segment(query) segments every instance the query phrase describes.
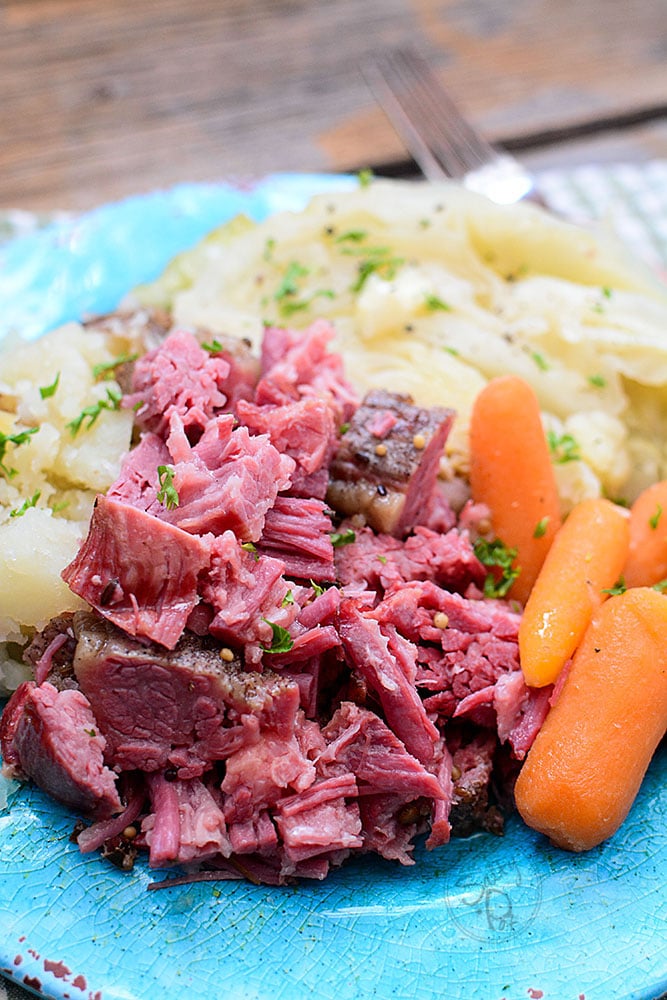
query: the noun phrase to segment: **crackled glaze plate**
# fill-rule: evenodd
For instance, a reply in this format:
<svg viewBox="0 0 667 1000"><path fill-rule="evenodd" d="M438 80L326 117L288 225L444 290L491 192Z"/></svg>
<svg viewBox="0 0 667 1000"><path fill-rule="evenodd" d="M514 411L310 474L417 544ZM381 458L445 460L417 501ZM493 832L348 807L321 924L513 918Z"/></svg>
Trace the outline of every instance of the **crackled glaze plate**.
<svg viewBox="0 0 667 1000"><path fill-rule="evenodd" d="M560 852L514 818L501 839L483 833L430 854L418 847L415 867L403 868L372 858L359 858L321 883L278 889L239 883L203 883L152 892L146 887L159 876L142 863L125 875L92 856L82 856L68 838L76 818L31 787L11 786L0 820L0 972L31 990L59 1000L152 1000L159 997L243 1000L355 1000L392 997L433 1000L652 1000L667 990L667 748L663 745L655 758L627 822L612 840L582 857ZM352 178L290 175L272 178L249 189L220 185L183 187L125 201L10 241L0 252L0 337L20 332L33 338L63 320L113 308L129 287L157 275L170 257L240 210L259 219L271 211L301 207L313 191L355 184Z"/></svg>

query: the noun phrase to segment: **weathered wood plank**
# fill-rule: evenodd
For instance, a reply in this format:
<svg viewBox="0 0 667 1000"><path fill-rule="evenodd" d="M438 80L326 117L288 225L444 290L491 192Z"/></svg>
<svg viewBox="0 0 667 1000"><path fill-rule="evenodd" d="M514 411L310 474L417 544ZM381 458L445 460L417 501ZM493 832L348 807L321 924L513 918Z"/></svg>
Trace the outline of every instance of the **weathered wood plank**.
<svg viewBox="0 0 667 1000"><path fill-rule="evenodd" d="M360 59L377 47L416 43L433 56L438 72L465 109L493 140L663 102L667 93L665 0L402 0L190 0L104 0L5 0L0 12L0 205L27 208L78 207L181 181L255 175L278 170L350 169L402 159L405 151L368 90L359 69ZM641 155L643 139L635 132L633 155ZM655 156L655 138L646 148Z"/></svg>

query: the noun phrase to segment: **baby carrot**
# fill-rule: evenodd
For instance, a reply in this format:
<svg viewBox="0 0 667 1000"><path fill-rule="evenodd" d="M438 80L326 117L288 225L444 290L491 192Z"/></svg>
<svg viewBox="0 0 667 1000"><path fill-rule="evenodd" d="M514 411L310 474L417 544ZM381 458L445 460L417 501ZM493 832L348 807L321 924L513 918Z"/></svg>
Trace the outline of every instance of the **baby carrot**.
<svg viewBox="0 0 667 1000"><path fill-rule="evenodd" d="M537 398L531 386L517 376L508 375L492 379L477 396L472 409L470 427L470 480L473 499L489 506L495 535L509 548L518 551L515 563L521 570L508 593L522 603L526 601L561 521L558 492Z"/></svg>
<svg viewBox="0 0 667 1000"><path fill-rule="evenodd" d="M634 588L611 598L598 609L572 662L560 695L549 713L528 754L514 789L518 811L528 825L547 835L555 845L574 851L587 851L612 835L619 827L630 810L652 756L667 728L667 597L651 588Z"/></svg>
<svg viewBox="0 0 667 1000"><path fill-rule="evenodd" d="M630 538L628 559L624 572L624 577L627 587L651 586L667 579L667 479L650 486L641 493L632 506L630 516Z"/></svg>
<svg viewBox="0 0 667 1000"><path fill-rule="evenodd" d="M606 499L592 498L581 502L574 507L557 534L526 604L519 629L520 661L526 683L532 686L542 686L553 682L578 645L595 610L608 595L605 591L613 588L620 578L627 557L629 533L627 512Z"/></svg>

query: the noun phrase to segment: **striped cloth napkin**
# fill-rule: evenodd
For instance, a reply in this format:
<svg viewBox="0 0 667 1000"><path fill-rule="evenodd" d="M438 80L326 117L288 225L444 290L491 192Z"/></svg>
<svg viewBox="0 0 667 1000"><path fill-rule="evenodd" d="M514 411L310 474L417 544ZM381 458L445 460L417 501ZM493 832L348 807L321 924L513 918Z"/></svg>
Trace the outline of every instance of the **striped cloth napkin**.
<svg viewBox="0 0 667 1000"><path fill-rule="evenodd" d="M546 201L556 211L572 220L598 219L618 236L631 250L659 272L667 276L667 159L648 162L606 165L587 165L568 170L545 170L537 175L537 184Z"/></svg>

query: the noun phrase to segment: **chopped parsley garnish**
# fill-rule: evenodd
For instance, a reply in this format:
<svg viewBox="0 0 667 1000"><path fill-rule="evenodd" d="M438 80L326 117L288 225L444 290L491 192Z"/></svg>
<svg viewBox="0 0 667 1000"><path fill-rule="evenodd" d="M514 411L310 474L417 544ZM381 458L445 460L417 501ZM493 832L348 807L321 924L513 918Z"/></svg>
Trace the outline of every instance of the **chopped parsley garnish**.
<svg viewBox="0 0 667 1000"><path fill-rule="evenodd" d="M536 525L533 533L533 537L537 539L543 537L546 533L550 517L546 516L541 518Z"/></svg>
<svg viewBox="0 0 667 1000"><path fill-rule="evenodd" d="M368 237L368 232L364 230L349 230L337 236L335 242L338 243L350 242L357 243L361 242Z"/></svg>
<svg viewBox="0 0 667 1000"><path fill-rule="evenodd" d="M52 397L55 393L58 387L61 372L58 372L54 380L50 385L39 387L39 391L41 399L46 399Z"/></svg>
<svg viewBox="0 0 667 1000"><path fill-rule="evenodd" d="M109 362L97 364L92 369L94 377L98 380L112 378L115 369L124 364L135 361L138 357L137 353L125 354L118 356Z"/></svg>
<svg viewBox="0 0 667 1000"><path fill-rule="evenodd" d="M76 418L66 424L73 437L78 433L83 424L84 420L88 421L85 429L89 429L96 421L103 410L119 410L122 397L122 393L114 388L106 388L106 399L102 399L93 404L84 408Z"/></svg>
<svg viewBox="0 0 667 1000"><path fill-rule="evenodd" d="M451 306L446 302L434 294L428 294L425 298L424 304L427 310L432 311L451 311Z"/></svg>
<svg viewBox="0 0 667 1000"><path fill-rule="evenodd" d="M358 172L357 176L360 188L364 188L368 187L371 183L374 175L372 169L366 168L368 169L363 169Z"/></svg>
<svg viewBox="0 0 667 1000"><path fill-rule="evenodd" d="M39 427L34 427L12 434L8 434L0 433L0 472L10 479L17 474L17 470L5 465L4 461L8 445L11 444L18 447L29 442L32 435L38 431Z"/></svg>
<svg viewBox="0 0 667 1000"><path fill-rule="evenodd" d="M358 292L362 290L366 282L371 275L377 273L380 278L389 281L395 276L397 268L404 263L403 258L390 256L388 248L379 247L368 251L369 257L359 262L357 279L351 287L351 292Z"/></svg>
<svg viewBox="0 0 667 1000"><path fill-rule="evenodd" d="M266 239L263 255L264 261L270 261L272 257L276 244L275 238L270 237Z"/></svg>
<svg viewBox="0 0 667 1000"><path fill-rule="evenodd" d="M663 511L662 505L659 502L656 506L656 510L654 514L649 518L649 524L652 530L657 530L660 519L662 515Z"/></svg>
<svg viewBox="0 0 667 1000"><path fill-rule="evenodd" d="M501 598L506 596L512 584L519 576L520 568L512 565L518 553L516 548L509 548L499 538L490 542L480 537L474 544L474 553L482 564L500 571L489 573L484 582L483 592L486 598Z"/></svg>
<svg viewBox="0 0 667 1000"><path fill-rule="evenodd" d="M19 517L24 515L28 509L35 506L41 495L41 491L37 490L30 498L25 500L21 506L10 511L10 518Z"/></svg>
<svg viewBox="0 0 667 1000"><path fill-rule="evenodd" d="M315 298L326 298L331 299L335 298L335 293L329 289L318 289L309 297L301 299L287 300L281 303L280 310L282 316L288 317L297 312L305 310L309 308Z"/></svg>
<svg viewBox="0 0 667 1000"><path fill-rule="evenodd" d="M667 578L653 584L651 588L661 593L665 592L667 589Z"/></svg>
<svg viewBox="0 0 667 1000"><path fill-rule="evenodd" d="M158 476L159 489L157 493L157 500L164 505L169 510L176 508L179 504L179 496L177 491L173 484L173 479L174 471L172 467L165 465L160 465L157 470Z"/></svg>
<svg viewBox="0 0 667 1000"><path fill-rule="evenodd" d="M215 339L211 343L204 342L200 345L204 350L211 354L219 353L223 350L223 346L219 340Z"/></svg>
<svg viewBox="0 0 667 1000"><path fill-rule="evenodd" d="M376 557L384 566L387 562L387 557L383 555L379 554Z"/></svg>
<svg viewBox="0 0 667 1000"><path fill-rule="evenodd" d="M339 433L341 436L345 434L349 430L350 426L350 422L345 422L340 426L339 431Z"/></svg>
<svg viewBox="0 0 667 1000"><path fill-rule="evenodd" d="M549 370L549 364L541 353L536 351L531 351L531 357L534 362L540 370L545 371Z"/></svg>
<svg viewBox="0 0 667 1000"><path fill-rule="evenodd" d="M572 461L576 461L580 460L579 444L572 435L566 433L559 436L555 431L549 430L546 435L548 445L553 461L558 464L563 464Z"/></svg>
<svg viewBox="0 0 667 1000"><path fill-rule="evenodd" d="M592 310L598 313L604 313L605 304L599 301L595 301L591 306ZM609 287L603 286L600 290L602 297L607 300L611 299L613 290Z"/></svg>
<svg viewBox="0 0 667 1000"><path fill-rule="evenodd" d="M325 592L325 588L320 585L311 578L310 584L314 592L315 597L319 597Z"/></svg>
<svg viewBox="0 0 667 1000"><path fill-rule="evenodd" d="M619 578L613 586L614 587L602 589L602 593L613 596L623 594L627 589L624 577L620 576Z"/></svg>
<svg viewBox="0 0 667 1000"><path fill-rule="evenodd" d="M349 529L344 532L332 532L330 536L333 547L339 547L348 544L353 543L356 538L355 530Z"/></svg>
<svg viewBox="0 0 667 1000"><path fill-rule="evenodd" d="M274 623L265 618L261 619L272 628L272 642L270 648L262 645L262 649L265 653L274 654L289 652L293 646L293 641L287 630L281 626Z"/></svg>
<svg viewBox="0 0 667 1000"><path fill-rule="evenodd" d="M605 377L599 374L595 374L588 377L589 384L597 388L603 388L607 386L607 381Z"/></svg>
<svg viewBox="0 0 667 1000"><path fill-rule="evenodd" d="M292 261L288 266L277 289L274 294L274 298L277 302L281 302L287 298L296 296L299 291L298 279L308 276L310 270L296 261Z"/></svg>
<svg viewBox="0 0 667 1000"><path fill-rule="evenodd" d="M280 606L285 607L292 606L295 602L293 594L290 588L285 595Z"/></svg>
<svg viewBox="0 0 667 1000"><path fill-rule="evenodd" d="M255 561L259 561L260 556L254 543L252 542L246 542L241 544L240 548L252 554L253 554Z"/></svg>
<svg viewBox="0 0 667 1000"><path fill-rule="evenodd" d="M296 261L292 261L288 266L277 289L274 294L274 299L278 304L279 310L282 316L288 317L297 312L308 309L315 298L322 297L331 299L335 297L335 293L329 289L318 289L308 296L304 297L298 297L301 291L299 280L306 277L310 274L310 270Z"/></svg>

